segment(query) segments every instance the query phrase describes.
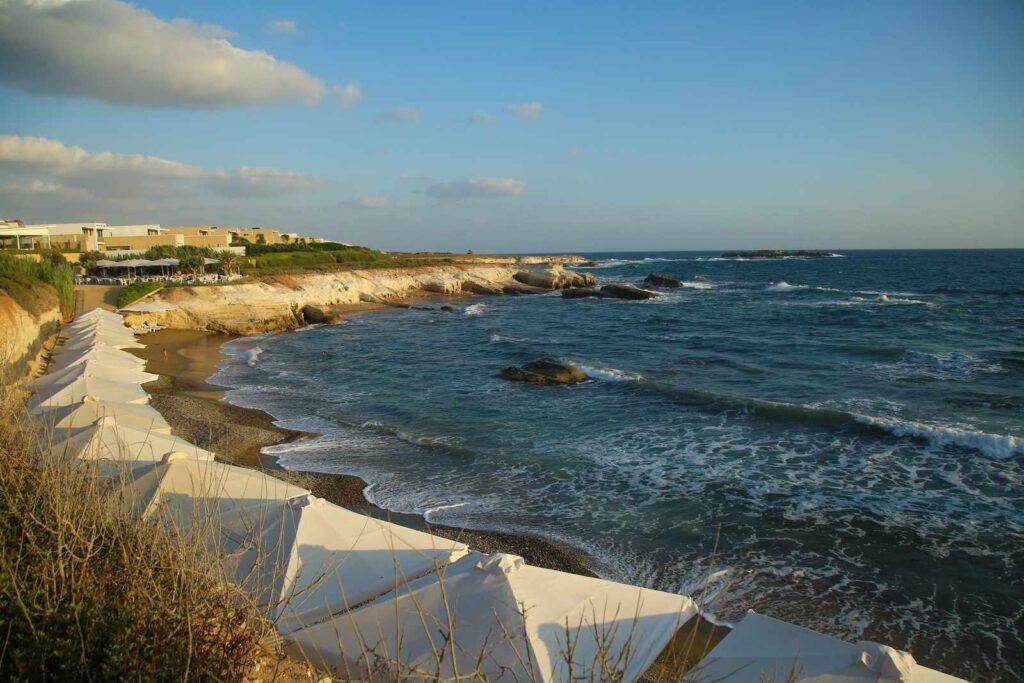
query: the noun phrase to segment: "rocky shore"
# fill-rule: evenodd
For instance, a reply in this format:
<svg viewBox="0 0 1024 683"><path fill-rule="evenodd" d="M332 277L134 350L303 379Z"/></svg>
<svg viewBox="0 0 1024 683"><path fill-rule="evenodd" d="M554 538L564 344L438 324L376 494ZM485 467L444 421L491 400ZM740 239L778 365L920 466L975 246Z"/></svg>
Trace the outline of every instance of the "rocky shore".
<svg viewBox="0 0 1024 683"><path fill-rule="evenodd" d="M488 295L521 295L574 287L589 287L595 284L594 276L566 270L561 263L538 263L519 262L506 264L445 265L387 270L357 270L328 273L310 273L267 276L256 282L205 287L172 287L159 291L147 300L168 304L174 308L160 313L160 325L167 328L211 331L229 334L248 335L296 329L312 322L335 322L345 314L427 294L455 296L465 294ZM126 321L131 327L140 324L148 314L126 314Z"/></svg>

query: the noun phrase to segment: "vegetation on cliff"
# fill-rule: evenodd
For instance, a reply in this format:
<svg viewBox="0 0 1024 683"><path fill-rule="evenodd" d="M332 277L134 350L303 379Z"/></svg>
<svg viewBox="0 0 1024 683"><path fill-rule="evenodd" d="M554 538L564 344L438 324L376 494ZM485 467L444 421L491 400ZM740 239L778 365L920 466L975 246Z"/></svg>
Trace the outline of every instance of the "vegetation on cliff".
<svg viewBox="0 0 1024 683"><path fill-rule="evenodd" d="M28 431L24 405L4 386L0 394L0 623L4 623L4 644L0 651L0 680L240 680L251 668L260 642L271 630L253 605L213 573L216 563L206 562L195 544L183 543L163 524L132 521L120 512L111 489L100 484L95 472L82 461L41 462L33 456L35 434Z"/></svg>
<svg viewBox="0 0 1024 683"><path fill-rule="evenodd" d="M58 304L63 315L70 316L74 310L74 285L72 269L59 252L43 252L39 261L28 258L15 257L5 253L0 253L0 289L34 317Z"/></svg>

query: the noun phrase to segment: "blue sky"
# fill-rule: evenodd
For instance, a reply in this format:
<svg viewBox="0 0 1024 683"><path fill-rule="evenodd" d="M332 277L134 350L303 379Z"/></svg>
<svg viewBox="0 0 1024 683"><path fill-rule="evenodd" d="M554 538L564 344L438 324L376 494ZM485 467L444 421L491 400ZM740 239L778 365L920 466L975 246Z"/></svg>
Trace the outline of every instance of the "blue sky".
<svg viewBox="0 0 1024 683"><path fill-rule="evenodd" d="M384 248L519 251L755 248L1024 247L1024 4L1018 2L764 3L349 3L138 2L133 7L103 0L41 9L13 1L0 6L20 32L0 36L0 135L7 135L8 153L0 153L0 215L34 221L87 220L270 225ZM214 57L187 62L170 48L149 55L132 41L158 41L164 28L200 40L227 41L244 51L264 51L294 70L265 76L246 62L224 70ZM55 21L106 47L102 53L55 47ZM163 189L163 174L121 156L137 154L183 164ZM92 166L65 150L29 148L26 137L84 149ZM360 95L344 102L330 88L356 84ZM180 91L178 68L202 90Z"/></svg>

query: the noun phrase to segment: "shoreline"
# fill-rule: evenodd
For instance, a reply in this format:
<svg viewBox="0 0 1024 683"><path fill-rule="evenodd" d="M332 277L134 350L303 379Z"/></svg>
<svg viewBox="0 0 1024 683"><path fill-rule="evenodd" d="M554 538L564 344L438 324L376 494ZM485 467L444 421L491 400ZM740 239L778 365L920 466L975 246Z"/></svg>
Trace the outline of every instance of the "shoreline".
<svg viewBox="0 0 1024 683"><path fill-rule="evenodd" d="M223 344L243 337L203 331L165 329L140 336L146 348L131 351L146 361L145 371L160 375L160 379L142 386L151 394L151 403L183 438L215 452L218 460L238 466L267 471L337 505L433 534L459 540L485 553L504 552L520 555L531 565L588 576L596 576L597 561L581 550L559 541L531 534L463 528L431 524L420 514L394 512L373 504L363 494L369 483L356 475L285 469L279 466L274 458L261 453L263 447L312 438L319 435L280 427L273 416L262 410L235 406L224 399L227 388L208 382L227 357L220 349ZM352 305L345 315L387 308L376 304Z"/></svg>

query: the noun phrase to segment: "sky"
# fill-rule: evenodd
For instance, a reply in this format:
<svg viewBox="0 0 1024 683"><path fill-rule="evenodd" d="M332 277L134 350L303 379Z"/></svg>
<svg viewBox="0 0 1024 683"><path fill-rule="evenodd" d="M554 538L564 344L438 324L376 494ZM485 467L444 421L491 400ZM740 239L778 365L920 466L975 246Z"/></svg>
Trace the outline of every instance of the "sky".
<svg viewBox="0 0 1024 683"><path fill-rule="evenodd" d="M656 250L1024 247L1024 3L1014 0L847 2L343 2L40 0L0 0L0 217L36 222L93 221L174 225L261 225L390 250L524 252Z"/></svg>

